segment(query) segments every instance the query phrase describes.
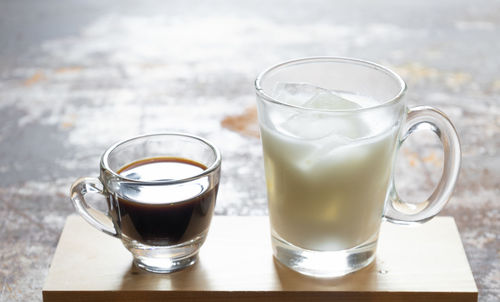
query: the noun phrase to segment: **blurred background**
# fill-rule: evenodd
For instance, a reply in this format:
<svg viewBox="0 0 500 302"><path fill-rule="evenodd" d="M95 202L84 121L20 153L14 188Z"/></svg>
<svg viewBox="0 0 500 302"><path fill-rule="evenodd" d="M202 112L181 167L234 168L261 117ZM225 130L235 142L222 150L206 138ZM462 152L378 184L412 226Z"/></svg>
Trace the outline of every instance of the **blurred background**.
<svg viewBox="0 0 500 302"><path fill-rule="evenodd" d="M66 217L74 212L68 196L69 186L79 176L97 176L99 159L103 151L115 142L138 134L167 131L189 132L207 138L220 147L223 155L223 173L216 212L220 215L267 215L267 208L261 148L255 114L254 78L264 69L279 62L305 56L348 56L373 61L395 69L408 83L408 103L434 106L444 111L455 124L462 142L463 162L459 183L451 200L441 215L451 215L456 219L480 294L479 301L497 301L500 294L500 208L498 204L500 187L500 2L492 0L399 1L395 0L367 1L97 1L69 0L65 1L1 0L0 5L0 301L41 301L41 289ZM438 140L431 133L419 133L410 139L401 150L396 171L398 188L407 200L421 200L427 197L440 177L442 153Z"/></svg>

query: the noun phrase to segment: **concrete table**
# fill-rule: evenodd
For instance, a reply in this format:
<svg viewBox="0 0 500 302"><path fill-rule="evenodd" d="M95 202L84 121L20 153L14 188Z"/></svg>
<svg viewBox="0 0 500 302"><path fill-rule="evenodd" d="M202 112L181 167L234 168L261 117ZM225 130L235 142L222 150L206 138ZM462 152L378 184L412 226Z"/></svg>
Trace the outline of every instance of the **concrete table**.
<svg viewBox="0 0 500 302"><path fill-rule="evenodd" d="M443 213L456 219L479 291L479 301L498 301L500 294L500 208L497 201L500 191L500 3L496 1L376 1L218 1L214 2L126 1L107 3L100 1L27 1L0 1L0 301L41 301L41 289L65 219L73 210L68 198L69 186L78 176L97 176L99 156L112 143L137 134L166 131L190 132L210 139L221 148L223 155L223 174L216 212L220 215L267 215L267 210L261 148L255 123L253 79L261 70L278 62L299 57L322 55L359 57L387 65L400 73L409 85L408 103L436 106L446 112L454 122L462 140L463 160L460 180L452 198ZM440 174L442 153L436 138L426 132L413 137L400 152L396 183L404 197L413 200L425 198L433 188Z"/></svg>

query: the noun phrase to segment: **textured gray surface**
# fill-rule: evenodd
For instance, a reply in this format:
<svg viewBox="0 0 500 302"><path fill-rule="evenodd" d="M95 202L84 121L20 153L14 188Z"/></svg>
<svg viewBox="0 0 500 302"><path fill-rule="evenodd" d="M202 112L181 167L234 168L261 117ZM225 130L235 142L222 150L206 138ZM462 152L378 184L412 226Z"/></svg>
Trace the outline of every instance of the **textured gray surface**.
<svg viewBox="0 0 500 302"><path fill-rule="evenodd" d="M66 216L73 212L68 197L69 186L78 176L97 175L99 156L108 146L120 139L147 132L172 131L190 132L210 139L221 148L223 155L223 175L217 209L221 215L263 215L267 212L260 142L253 134L255 127L252 112L254 101L253 80L257 73L272 64L297 57L324 55L359 57L388 65L400 73L409 84L408 103L436 106L446 112L454 122L462 140L463 160L461 176L453 197L442 214L455 216L479 291L479 301L498 301L500 293L500 209L497 196L500 192L500 38L500 1L376 1L261 1L172 2L168 1L36 1L0 1L0 301L41 301L41 289ZM397 174L402 195L413 200L427 196L439 176L441 151L432 136L420 134L402 148Z"/></svg>

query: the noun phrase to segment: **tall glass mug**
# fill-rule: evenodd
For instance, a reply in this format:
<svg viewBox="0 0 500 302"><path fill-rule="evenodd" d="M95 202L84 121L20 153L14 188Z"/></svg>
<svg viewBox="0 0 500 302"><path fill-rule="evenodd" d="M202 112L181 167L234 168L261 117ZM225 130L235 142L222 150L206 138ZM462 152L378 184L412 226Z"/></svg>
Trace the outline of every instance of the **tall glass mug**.
<svg viewBox="0 0 500 302"><path fill-rule="evenodd" d="M407 85L395 72L376 64L356 59L319 57L296 60L274 66L260 74L255 81L259 123L262 139L273 250L275 258L285 265L303 274L330 277L343 275L364 268L374 259L380 225L383 218L395 223L407 223L425 222L437 214L450 198L458 176L461 156L458 136L451 122L442 112L430 107L407 108L404 96ZM422 125L429 126L441 140L444 150L443 174L435 190L425 202L410 205L399 198L394 185L393 172L397 150L407 137Z"/></svg>
<svg viewBox="0 0 500 302"><path fill-rule="evenodd" d="M81 178L71 186L71 199L78 213L93 226L107 234L120 238L123 244L132 254L136 265L146 270L159 273L169 273L186 267L195 263L199 249L205 240L213 214L219 182L221 159L220 153L214 145L201 138L187 134L167 133L140 136L118 143L108 149L102 156L100 164L100 178ZM106 199L108 208L106 213L99 212L86 202L86 195L90 193L102 194Z"/></svg>

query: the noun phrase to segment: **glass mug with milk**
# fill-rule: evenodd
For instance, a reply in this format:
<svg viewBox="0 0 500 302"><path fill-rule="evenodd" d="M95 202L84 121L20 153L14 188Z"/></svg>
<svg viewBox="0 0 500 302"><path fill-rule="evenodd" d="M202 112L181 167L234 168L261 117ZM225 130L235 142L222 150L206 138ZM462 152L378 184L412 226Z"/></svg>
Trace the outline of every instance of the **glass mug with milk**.
<svg viewBox="0 0 500 302"><path fill-rule="evenodd" d="M380 225L383 218L395 223L407 224L427 221L438 213L449 199L458 176L460 163L460 146L457 134L449 119L442 112L430 107L407 108L404 97L406 85L396 73L379 65L357 59L320 57L295 60L274 66L260 74L255 81L259 122L262 139L273 250L275 258L284 265L306 275L330 277L341 276L367 266L374 259ZM393 182L393 171L397 150L407 137L421 125L429 126L440 138L444 151L444 164L442 177L435 190L424 203L409 204L399 198Z"/></svg>

